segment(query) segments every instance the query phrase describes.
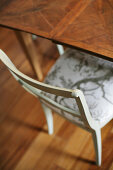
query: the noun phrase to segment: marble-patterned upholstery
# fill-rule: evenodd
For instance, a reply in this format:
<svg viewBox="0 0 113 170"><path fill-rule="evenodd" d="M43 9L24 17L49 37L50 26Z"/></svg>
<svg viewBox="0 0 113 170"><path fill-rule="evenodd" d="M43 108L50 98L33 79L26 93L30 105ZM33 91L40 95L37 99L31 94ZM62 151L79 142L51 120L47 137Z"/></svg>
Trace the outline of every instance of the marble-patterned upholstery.
<svg viewBox="0 0 113 170"><path fill-rule="evenodd" d="M86 53L78 50L67 49L63 55L59 57L59 58L49 72L44 82L51 85L70 89L78 89L82 90L84 94L91 114L94 119L99 121L100 122L100 126L102 127L113 118L113 63L111 62ZM48 93L44 93L44 95L48 96L48 97L64 106L73 110L77 110L78 112L78 108L76 103L74 99L70 98L65 98L60 96L56 96ZM74 120L74 121L78 121L77 120L74 116L70 118Z"/></svg>

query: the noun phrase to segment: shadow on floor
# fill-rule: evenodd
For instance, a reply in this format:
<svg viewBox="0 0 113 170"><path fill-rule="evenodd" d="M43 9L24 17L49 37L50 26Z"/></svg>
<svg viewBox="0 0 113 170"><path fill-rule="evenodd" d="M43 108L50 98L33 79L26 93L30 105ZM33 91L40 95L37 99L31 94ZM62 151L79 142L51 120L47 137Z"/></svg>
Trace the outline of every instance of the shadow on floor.
<svg viewBox="0 0 113 170"><path fill-rule="evenodd" d="M13 123L17 126L23 126L24 128L28 128L34 130L46 133L47 133L49 132L41 127L38 127L23 121L18 119L14 117L9 116L7 117L8 121L9 121Z"/></svg>
<svg viewBox="0 0 113 170"><path fill-rule="evenodd" d="M61 149L56 149L50 146L49 147L49 152L54 152L58 155L62 155L62 159L64 157L70 157L72 159L76 159L76 161L79 161L87 163L92 165L96 165L96 162L95 161L84 158L83 158L79 156L77 156L73 154L67 153L68 152L61 150L63 149L59 150ZM65 159L66 161L66 158Z"/></svg>

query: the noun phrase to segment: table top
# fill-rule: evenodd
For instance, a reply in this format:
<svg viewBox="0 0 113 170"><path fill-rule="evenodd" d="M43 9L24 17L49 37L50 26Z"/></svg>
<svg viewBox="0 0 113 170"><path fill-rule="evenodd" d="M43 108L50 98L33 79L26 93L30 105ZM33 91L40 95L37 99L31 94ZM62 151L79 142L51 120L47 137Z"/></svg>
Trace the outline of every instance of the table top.
<svg viewBox="0 0 113 170"><path fill-rule="evenodd" d="M38 1L30 0L24 1L16 0L10 0L6 1L2 0L0 2L0 25L9 27L14 28L35 34L58 42L80 48L112 58L113 58L113 0L42 0L36 0Z"/></svg>

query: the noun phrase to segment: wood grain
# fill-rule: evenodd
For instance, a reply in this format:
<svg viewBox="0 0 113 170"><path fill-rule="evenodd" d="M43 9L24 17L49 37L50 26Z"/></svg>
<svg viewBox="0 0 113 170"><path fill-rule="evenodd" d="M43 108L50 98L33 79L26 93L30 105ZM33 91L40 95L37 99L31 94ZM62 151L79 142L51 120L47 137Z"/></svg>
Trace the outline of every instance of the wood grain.
<svg viewBox="0 0 113 170"><path fill-rule="evenodd" d="M36 48L33 41L32 36L31 34L20 31L15 31L15 33L17 37L18 41L19 39L20 44L22 47L25 53L27 58L30 62L31 66L32 64L33 69L36 74L39 81L42 81L43 79L43 72L42 72L40 60L41 60L42 56L41 56L39 51L37 50L36 49Z"/></svg>
<svg viewBox="0 0 113 170"><path fill-rule="evenodd" d="M43 127L46 121L41 107L40 106L40 102L31 95L29 94L22 88L20 86L14 79L4 65L0 62L0 118L0 169L5 169L12 170L27 150L37 135L42 131L47 134L47 132ZM36 78L31 66L27 60L25 55L13 31L12 31L5 29L0 29L1 36L0 37L0 48L5 51L9 55L11 59L20 70L28 75L33 78ZM55 61L58 55L57 50L55 45L50 42L46 40L43 41L38 39L38 41L34 43L41 50L46 63L48 63L46 68L44 63L42 63L42 69L43 67L44 76L47 72L47 71ZM47 44L45 43L49 44L43 49L43 44ZM54 53L56 53L54 57L53 56ZM50 49L53 48L53 50Z"/></svg>
<svg viewBox="0 0 113 170"><path fill-rule="evenodd" d="M102 142L103 146L102 161L102 166L98 168L95 164L95 155L93 143L92 139L90 134L55 114L54 115L54 134L50 136L47 133L47 127L45 117L39 101L25 91L13 78L8 71L4 65L0 61L0 169L7 170L33 170L31 169L40 170L77 170L81 169L88 170L112 170L113 166L113 121L109 122L102 130ZM29 63L26 59L26 57L19 44L13 31L5 29L0 29L1 34L0 39L0 47L9 55L11 59L17 67L23 72L34 78L35 76L33 71ZM36 47L41 50L46 63L46 67L43 62L42 68L45 76L51 66L55 61L58 55L55 45L50 42L46 40L37 39L35 42ZM43 46L44 44L48 44L48 46ZM54 53L56 55L53 57Z"/></svg>
<svg viewBox="0 0 113 170"><path fill-rule="evenodd" d="M46 0L40 1L42 0L36 1L30 0L26 1L12 0L0 0L0 23L1 25L22 30L33 33L38 35L64 44L69 45L76 48L76 47L106 56L110 58L113 58L113 19L113 0L67 0L63 1L59 0Z"/></svg>

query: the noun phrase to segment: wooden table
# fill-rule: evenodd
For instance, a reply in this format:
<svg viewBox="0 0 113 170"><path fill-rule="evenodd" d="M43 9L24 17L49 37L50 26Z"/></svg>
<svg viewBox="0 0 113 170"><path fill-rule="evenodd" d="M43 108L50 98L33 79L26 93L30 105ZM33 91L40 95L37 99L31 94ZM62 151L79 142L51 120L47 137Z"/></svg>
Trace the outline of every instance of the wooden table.
<svg viewBox="0 0 113 170"><path fill-rule="evenodd" d="M73 47L76 47L97 53L108 57L113 58L113 0L39 0L35 1L31 0L24 1L16 0L0 0L0 25L13 28L36 34L37 35L57 42L69 45Z"/></svg>

